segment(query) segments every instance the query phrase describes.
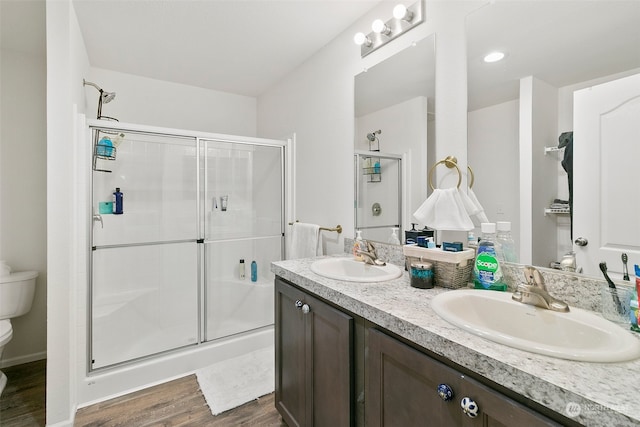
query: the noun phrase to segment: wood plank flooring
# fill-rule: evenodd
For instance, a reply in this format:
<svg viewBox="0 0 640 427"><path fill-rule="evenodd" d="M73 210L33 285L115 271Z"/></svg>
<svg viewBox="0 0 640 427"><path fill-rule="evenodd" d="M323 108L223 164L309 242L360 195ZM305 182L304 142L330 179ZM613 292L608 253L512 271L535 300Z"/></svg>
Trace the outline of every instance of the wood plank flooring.
<svg viewBox="0 0 640 427"><path fill-rule="evenodd" d="M74 426L79 427L107 426L111 427L128 426L144 427L149 426L198 426L217 427L228 426L275 427L286 426L275 408L273 393L221 414L213 416L201 392L195 374L166 383L77 410Z"/></svg>
<svg viewBox="0 0 640 427"><path fill-rule="evenodd" d="M224 427L229 426L262 427L286 427L274 405L274 393L270 394L213 417L201 392L195 374L77 410L74 426L78 427L103 426L107 427L188 426ZM5 427L40 427L45 425L46 360L25 364L3 369L9 380L8 384L0 398L0 426Z"/></svg>
<svg viewBox="0 0 640 427"><path fill-rule="evenodd" d="M0 427L41 427L45 425L46 362L46 361L46 359L1 369L9 379L0 399Z"/></svg>

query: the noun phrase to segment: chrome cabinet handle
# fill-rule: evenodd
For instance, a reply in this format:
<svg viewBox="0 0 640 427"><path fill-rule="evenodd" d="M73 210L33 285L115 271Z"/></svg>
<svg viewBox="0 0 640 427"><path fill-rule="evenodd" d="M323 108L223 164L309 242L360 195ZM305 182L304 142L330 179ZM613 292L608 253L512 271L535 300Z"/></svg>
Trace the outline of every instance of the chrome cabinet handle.
<svg viewBox="0 0 640 427"><path fill-rule="evenodd" d="M461 406L464 414L465 414L471 418L473 418L477 417L479 410L478 406L474 400L468 397L464 397L461 401Z"/></svg>
<svg viewBox="0 0 640 427"><path fill-rule="evenodd" d="M586 238L580 237L575 240L575 244L579 246L586 246L588 245L588 241Z"/></svg>
<svg viewBox="0 0 640 427"><path fill-rule="evenodd" d="M304 314L308 314L310 311L310 306L307 304L303 304L301 308L301 309Z"/></svg>
<svg viewBox="0 0 640 427"><path fill-rule="evenodd" d="M102 214L95 214L93 215L93 219L95 222L99 221L101 225L101 228L104 228L103 219L101 215Z"/></svg>
<svg viewBox="0 0 640 427"><path fill-rule="evenodd" d="M439 384L437 388L438 395L445 401L450 401L453 399L453 395L454 395L453 391L449 385L442 383L444 384Z"/></svg>

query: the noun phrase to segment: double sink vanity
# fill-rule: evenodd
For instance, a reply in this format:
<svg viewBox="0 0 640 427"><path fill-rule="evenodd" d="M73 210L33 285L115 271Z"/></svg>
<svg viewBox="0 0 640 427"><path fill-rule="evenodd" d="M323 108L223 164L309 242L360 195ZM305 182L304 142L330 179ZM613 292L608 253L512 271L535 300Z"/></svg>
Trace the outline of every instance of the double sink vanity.
<svg viewBox="0 0 640 427"><path fill-rule="evenodd" d="M547 279L550 294L569 302L570 310L567 314L513 301L511 293L465 289L419 289L411 287L401 259L385 266L365 265L344 254L339 256L282 261L271 264L276 277L276 406L289 426L391 425L484 426L539 425L634 426L640 424L640 385L635 379L640 371L640 336L594 313L601 283L570 275ZM516 280L519 266L512 265L504 270Z"/></svg>

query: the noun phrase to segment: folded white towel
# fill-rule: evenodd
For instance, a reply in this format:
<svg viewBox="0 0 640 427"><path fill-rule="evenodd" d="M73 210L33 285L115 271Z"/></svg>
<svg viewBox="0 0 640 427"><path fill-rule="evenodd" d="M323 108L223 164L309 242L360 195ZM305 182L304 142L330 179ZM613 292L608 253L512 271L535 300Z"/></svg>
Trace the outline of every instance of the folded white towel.
<svg viewBox="0 0 640 427"><path fill-rule="evenodd" d="M459 192L457 188L449 188L447 189L435 189L427 199L416 211L413 216L416 220L430 228L438 230L465 231L473 230L474 225L467 213Z"/></svg>
<svg viewBox="0 0 640 427"><path fill-rule="evenodd" d="M471 192L471 189L469 189L469 195L465 192L458 189L458 191L464 206L467 213L470 217L477 214L482 208L478 206L477 199L475 200L470 196Z"/></svg>
<svg viewBox="0 0 640 427"><path fill-rule="evenodd" d="M313 257L318 255L322 255L322 249L321 240L319 232L320 225L295 222L293 226L290 245L290 252L287 259L295 259Z"/></svg>
<svg viewBox="0 0 640 427"><path fill-rule="evenodd" d="M468 190L468 197L473 203L477 209L475 213L473 214L478 222L477 225L479 226L483 223L490 222L488 218L485 213L484 209L477 198L475 194L470 187Z"/></svg>

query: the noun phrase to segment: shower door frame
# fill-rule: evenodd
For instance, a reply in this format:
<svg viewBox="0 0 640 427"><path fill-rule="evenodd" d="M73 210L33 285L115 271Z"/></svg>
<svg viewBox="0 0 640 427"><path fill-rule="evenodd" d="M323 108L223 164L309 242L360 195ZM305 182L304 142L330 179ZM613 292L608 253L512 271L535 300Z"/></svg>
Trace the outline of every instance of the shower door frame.
<svg viewBox="0 0 640 427"><path fill-rule="evenodd" d="M94 217L94 173L110 173L98 171L93 167L89 168L88 186L87 225L89 246L88 251L87 266L88 278L86 299L86 365L85 374L89 376L132 365L140 362L203 345L212 345L229 337L224 337L207 341L205 336L206 326L205 272L204 245L205 240L203 222L205 217L203 206L203 187L202 179L206 179L206 170L203 160L203 141L220 142L256 146L272 146L280 149L280 192L281 196L280 211L280 258L285 259L285 226L289 203L294 194L289 194L291 175L287 173L287 165L291 164L294 140L280 140L183 130L120 122L107 122L95 119L86 120L87 132L87 142L92 144L94 133L101 130L129 132L153 136L193 139L195 144L196 158L195 162L196 184L196 229L197 239L188 239L183 242L197 242L197 299L198 319L197 330L198 342L191 344L169 349L97 368L92 368L93 350L93 258L94 239L93 230L96 225ZM95 146L88 150L91 157L88 161L93 162Z"/></svg>

